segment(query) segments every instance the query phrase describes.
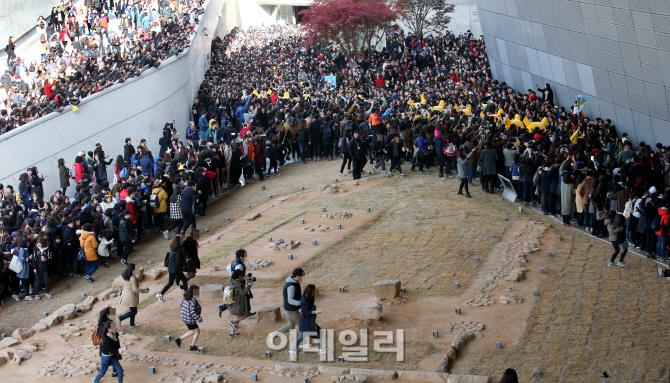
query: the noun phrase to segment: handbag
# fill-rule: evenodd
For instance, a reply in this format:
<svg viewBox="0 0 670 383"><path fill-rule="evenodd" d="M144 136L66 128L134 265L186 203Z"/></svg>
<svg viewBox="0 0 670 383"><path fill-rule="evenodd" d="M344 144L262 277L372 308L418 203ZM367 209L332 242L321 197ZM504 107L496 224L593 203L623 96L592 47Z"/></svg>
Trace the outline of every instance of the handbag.
<svg viewBox="0 0 670 383"><path fill-rule="evenodd" d="M78 254L76 260L79 261L84 261L86 260L85 249L84 251L86 241L84 241L83 247L79 248Z"/></svg>
<svg viewBox="0 0 670 383"><path fill-rule="evenodd" d="M20 274L23 270L23 263L20 262L18 255L15 252L9 265L9 269L13 271L17 274Z"/></svg>
<svg viewBox="0 0 670 383"><path fill-rule="evenodd" d="M606 217L606 213L603 209L603 211L596 209L596 219L599 220L604 220Z"/></svg>

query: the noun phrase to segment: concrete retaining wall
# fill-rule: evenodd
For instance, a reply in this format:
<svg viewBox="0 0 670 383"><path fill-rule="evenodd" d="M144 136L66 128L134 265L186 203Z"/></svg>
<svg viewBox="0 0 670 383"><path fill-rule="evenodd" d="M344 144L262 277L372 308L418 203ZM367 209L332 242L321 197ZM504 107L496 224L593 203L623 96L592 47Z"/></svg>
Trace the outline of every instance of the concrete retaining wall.
<svg viewBox="0 0 670 383"><path fill-rule="evenodd" d="M18 177L30 166L37 166L40 173L47 176L44 186L46 196L60 188L57 166L58 158L64 158L68 169L78 152L94 150L96 143L102 143L106 153L114 158L119 154L123 154L124 139L130 136L136 146L143 137L147 139L149 149L157 154L159 148L158 143L165 123L176 119L175 126L181 131L181 138L185 140L185 130L190 118L190 107L209 65L211 43L220 21L226 17L219 17L225 0L209 0L205 5L205 12L189 49L178 58L174 56L162 63L160 67L147 70L140 76L113 86L83 100L75 112L69 106L61 113L53 113L0 136L0 182L18 187ZM113 178L113 163L108 169L108 177ZM74 193L74 183L71 179L70 196Z"/></svg>

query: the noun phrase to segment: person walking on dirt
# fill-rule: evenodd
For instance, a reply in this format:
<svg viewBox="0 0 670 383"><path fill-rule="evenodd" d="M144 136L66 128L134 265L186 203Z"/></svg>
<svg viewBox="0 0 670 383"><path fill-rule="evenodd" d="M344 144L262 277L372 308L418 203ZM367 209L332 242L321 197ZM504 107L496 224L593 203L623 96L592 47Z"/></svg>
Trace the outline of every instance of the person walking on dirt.
<svg viewBox="0 0 670 383"><path fill-rule="evenodd" d="M135 274L135 264L130 262L122 275L124 282L120 297L120 305L129 308L129 312L117 318L117 327L121 329L121 322L129 317L130 321L130 327L133 328L140 325L134 322L137 312L137 307L139 303L139 293L148 293L149 287L141 289L139 287L139 281Z"/></svg>
<svg viewBox="0 0 670 383"><path fill-rule="evenodd" d="M122 383L124 371L119 361L121 357L120 353L127 350L127 346L120 347L119 335L116 328L116 324L110 320L103 325L101 332L101 337L102 341L100 345L101 363L100 373L93 379L93 383L98 383L105 375L109 367L112 366L118 372L118 382Z"/></svg>
<svg viewBox="0 0 670 383"><path fill-rule="evenodd" d="M246 250L242 249L238 249L236 252L236 257L234 261L230 263L227 267L227 271L232 275L235 270L239 270L243 276L246 276L246 268L245 263L247 259L247 254ZM250 299L254 297L250 292L244 296L245 298L247 310L249 316L253 316L257 313L251 311L250 303ZM218 312L220 318L223 312L229 307L225 304L218 306Z"/></svg>
<svg viewBox="0 0 670 383"><path fill-rule="evenodd" d="M301 284L305 273L302 268L295 268L291 276L287 277L283 289L283 304L288 322L288 324L276 331L273 335L280 333L286 333L295 328L296 325L299 325L301 316L300 311L301 306L300 301L302 297L300 284Z"/></svg>
<svg viewBox="0 0 670 383"><path fill-rule="evenodd" d="M320 333L321 328L316 322L316 317L318 314L322 314L322 311L317 311L315 303L315 285L309 284L306 288L300 302L301 306L301 315L299 327L300 334L293 347L289 352L290 360L296 360L297 355L296 350L299 344L301 343L305 336L318 339L318 354L325 354L328 350L322 348Z"/></svg>
<svg viewBox="0 0 670 383"><path fill-rule="evenodd" d="M189 351L198 351L196 344L200 334L200 330L197 323L202 323L203 321L200 315L201 313L201 307L196 299L199 295L199 287L196 285L192 285L185 291L183 299L180 304L181 312L181 319L186 325L189 331L187 332L179 338L175 339L175 343L180 347L183 339L193 336L192 342Z"/></svg>
<svg viewBox="0 0 670 383"><path fill-rule="evenodd" d="M367 149L366 143L360 138L360 134L357 130L354 133L354 138L350 141L349 146L349 153L353 160L353 179L355 180L361 178L361 173L367 161L366 157Z"/></svg>
<svg viewBox="0 0 670 383"><path fill-rule="evenodd" d="M111 320L109 315L115 315L115 309L108 306L100 311L97 325L95 331L97 331L101 340L103 336L103 329L106 323ZM113 367L112 374L112 378L117 377L118 373L115 367ZM101 370L100 366L96 367L96 368L99 373ZM101 352L99 352L99 356L103 356Z"/></svg>
<svg viewBox="0 0 670 383"><path fill-rule="evenodd" d="M231 315L234 315L234 319L230 320L229 323L233 329L229 335L233 337L240 334L236 331L239 329L239 323L243 320L248 318L251 316L243 299L250 294L250 290L253 284L253 280L249 279L246 279L244 274L241 270L237 269L232 272L230 284L234 301L232 305L229 309Z"/></svg>
<svg viewBox="0 0 670 383"><path fill-rule="evenodd" d="M170 251L167 257L168 264L167 264L169 276L169 280L160 293L156 294L157 299L162 303L164 303L163 295L165 294L174 283L176 278L177 283L182 282L180 288L186 290L188 286L188 283L184 274L183 269L185 264L185 260L183 248L183 241L181 235L177 235L173 240L170 246Z"/></svg>

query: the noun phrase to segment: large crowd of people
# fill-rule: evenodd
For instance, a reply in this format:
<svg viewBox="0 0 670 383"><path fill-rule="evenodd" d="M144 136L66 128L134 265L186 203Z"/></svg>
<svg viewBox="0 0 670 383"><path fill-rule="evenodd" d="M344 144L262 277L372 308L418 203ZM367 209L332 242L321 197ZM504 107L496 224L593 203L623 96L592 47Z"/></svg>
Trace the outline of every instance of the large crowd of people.
<svg viewBox="0 0 670 383"><path fill-rule="evenodd" d="M386 48L351 59L331 46L306 47L301 44L305 31L299 26L275 25L238 30L213 41L211 65L192 105L192 118L182 139L177 128L168 122L158 143L125 141L124 152L114 159L106 155L101 145L58 163L61 187L48 198L37 168L28 168L17 188L0 186L3 209L1 246L7 263L22 265L21 272L11 267L3 272L0 282L16 300L39 300L42 286L50 299L48 285L51 278L84 276L91 284L100 261L108 268L114 253L127 268L134 244L147 232L159 231L168 239L175 230L166 261L170 277L167 286L157 295L158 301L175 282L185 291L181 317L189 331L176 342L192 336L192 347L198 339L200 316L196 288L187 284L198 268L196 216L206 215L208 200L224 190L278 175L278 167L293 159L309 167L308 162L342 160L339 175L360 178L368 165L370 172L404 176L401 166L419 176L447 179L455 175L469 198L476 181L485 193L495 194L503 188L498 175L511 180L520 204L541 206L543 214L562 216L564 226L577 225L597 237L608 237L615 250L608 265L622 265L629 245L647 252L648 257L667 261L668 208L670 204L668 148L661 143L633 142L606 118L586 116L576 108L556 106L550 84L522 93L492 78L483 40L468 33L421 37L401 30L388 31ZM251 280L245 277L243 258L247 255L242 249L231 269L231 297L248 297ZM288 300L287 311L309 310L306 327L315 325L314 298L305 292L302 301ZM239 322L252 314L248 298L245 304L234 304L231 336L236 336ZM132 280L132 268L123 275L132 294L143 292ZM297 269L286 283L295 285L304 272ZM291 322L303 329L303 320L291 313ZM133 321L137 301L134 297L128 316ZM69 186L77 191L72 199L64 195ZM510 123L518 115L528 123Z"/></svg>
<svg viewBox="0 0 670 383"><path fill-rule="evenodd" d="M70 0L66 3L62 0L47 18L39 17L36 29L39 55L32 58L19 56L11 36L6 47L8 69L0 76L0 135L52 112L58 112L68 105L77 105L86 97L113 85L139 75L148 68L157 67L170 56L177 55L189 46L191 37L202 13L201 0L112 0L88 1L79 9Z"/></svg>

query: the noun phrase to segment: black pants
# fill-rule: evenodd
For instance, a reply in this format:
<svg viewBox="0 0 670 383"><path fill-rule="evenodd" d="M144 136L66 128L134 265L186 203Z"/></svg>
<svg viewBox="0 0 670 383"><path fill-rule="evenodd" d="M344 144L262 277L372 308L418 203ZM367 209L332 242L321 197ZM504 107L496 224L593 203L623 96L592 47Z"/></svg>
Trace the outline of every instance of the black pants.
<svg viewBox="0 0 670 383"><path fill-rule="evenodd" d="M168 231L170 231L174 229L174 228L178 228L177 233L181 232L184 222L183 218L179 218L181 219L174 220L172 224L167 230Z"/></svg>
<svg viewBox="0 0 670 383"><path fill-rule="evenodd" d="M129 255L132 251L132 242L130 241L121 241L120 243L122 246L122 250L123 248L121 255L122 258L127 261Z"/></svg>
<svg viewBox="0 0 670 383"><path fill-rule="evenodd" d="M183 231L186 232L191 225L193 230L197 229L195 216L192 212L188 211L183 211L182 209L182 215L184 222L184 226Z"/></svg>
<svg viewBox="0 0 670 383"><path fill-rule="evenodd" d="M343 158L340 173L343 173L343 171L346 163L348 171L349 170L351 170L351 166L352 162L351 156L346 152L343 152Z"/></svg>
<svg viewBox="0 0 670 383"><path fill-rule="evenodd" d="M469 194L469 190L467 178L460 178L461 182L459 188L459 193L462 193L463 188L465 187L465 190L467 194Z"/></svg>
<svg viewBox="0 0 670 383"><path fill-rule="evenodd" d="M37 295L39 291L40 285L44 286L46 294L49 294L49 290L48 273L47 271L39 271L34 274L35 281L34 282L34 294Z"/></svg>
<svg viewBox="0 0 670 383"><path fill-rule="evenodd" d="M162 231L163 226L164 224L166 213L164 212L162 213L156 213L155 217L154 218L154 226L160 230Z"/></svg>
<svg viewBox="0 0 670 383"><path fill-rule="evenodd" d="M482 188L486 193L491 192L493 188L492 181L493 175L482 175Z"/></svg>
<svg viewBox="0 0 670 383"><path fill-rule="evenodd" d="M446 156L442 155L440 155L439 157L438 155L439 171L439 177L443 177L445 173L446 165Z"/></svg>
<svg viewBox="0 0 670 383"><path fill-rule="evenodd" d="M269 167L268 172L267 170L268 177L269 175L271 170L274 170L274 173L277 174L278 172L278 163L276 159L274 158L270 158Z"/></svg>
<svg viewBox="0 0 670 383"><path fill-rule="evenodd" d="M365 157L357 159L355 157L353 160L353 179L360 179L361 177L361 173L363 169L367 162L367 159Z"/></svg>
<svg viewBox="0 0 670 383"><path fill-rule="evenodd" d="M174 283L175 279L179 282L180 281L181 281L183 285L183 289L186 290L188 285L187 284L187 280L183 272L184 271L180 271L176 273L169 273L169 281L161 291L160 293L161 295L165 294L168 290Z"/></svg>
<svg viewBox="0 0 670 383"><path fill-rule="evenodd" d="M206 215L206 207L209 196L208 194L203 194L199 197L200 203L200 210L199 215L202 216ZM194 229L195 227L195 222L193 225Z"/></svg>

